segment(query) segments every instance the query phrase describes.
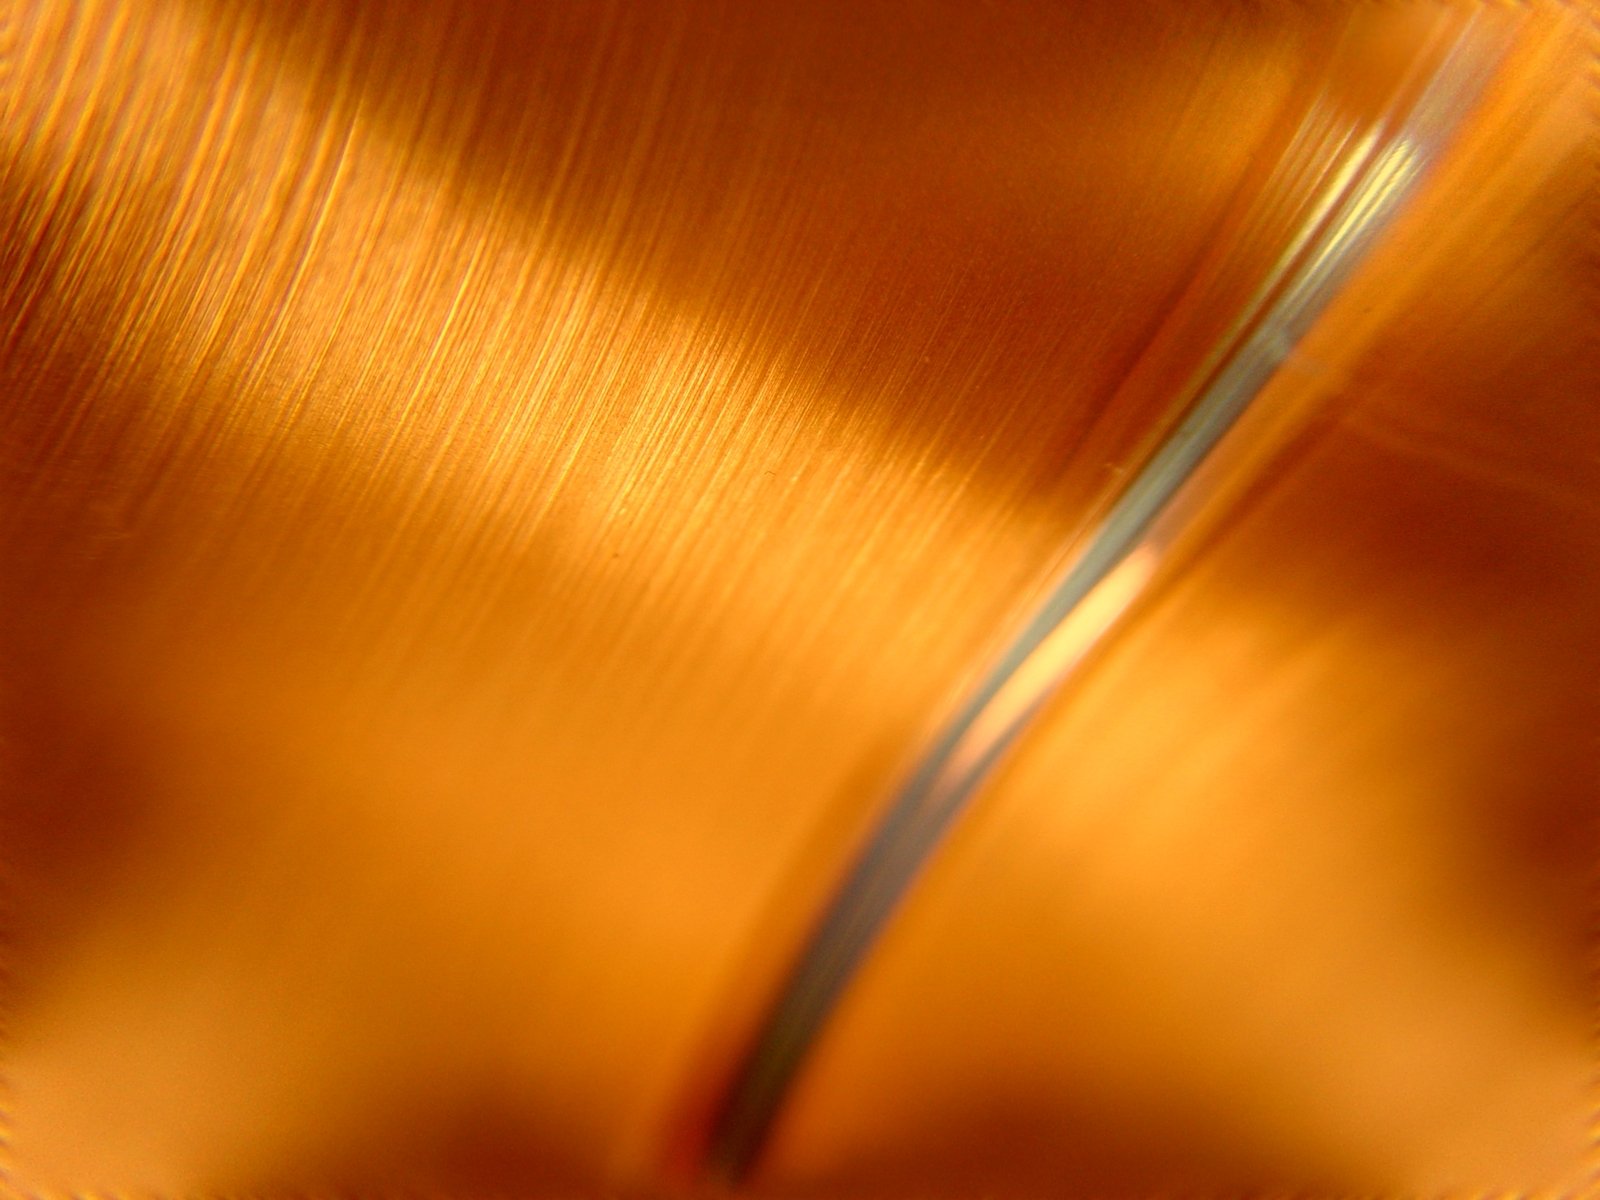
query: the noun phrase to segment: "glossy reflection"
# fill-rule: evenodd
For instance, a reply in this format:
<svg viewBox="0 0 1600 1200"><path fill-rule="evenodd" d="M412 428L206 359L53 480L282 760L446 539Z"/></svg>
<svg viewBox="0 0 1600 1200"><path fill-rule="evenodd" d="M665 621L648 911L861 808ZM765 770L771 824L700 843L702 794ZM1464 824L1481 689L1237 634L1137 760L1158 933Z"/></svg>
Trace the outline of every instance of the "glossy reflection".
<svg viewBox="0 0 1600 1200"><path fill-rule="evenodd" d="M1581 218L1583 88L1564 53L1546 42L1513 61L1471 131L1397 232L1261 399L1263 410L1327 414L1234 484L1232 503L1173 545L1166 582L1043 720L937 860L825 1038L767 1162L770 1180L804 1179L807 1195L858 1186L893 1194L967 1196L998 1181L1029 1195L1075 1177L1093 1194L1149 1195L1197 1177L1347 1192L1422 1195L1481 1189L1581 1191L1593 1101L1592 871L1597 848L1587 732L1600 714L1600 636L1589 618L1600 586L1600 416L1594 408L1591 285L1577 265L1591 232Z"/></svg>
<svg viewBox="0 0 1600 1200"><path fill-rule="evenodd" d="M1245 5L328 3L23 0L1 18L0 751L8 935L4 1061L9 1171L27 1187L169 1195L411 1187L453 1196L659 1186L675 1146L909 755L1171 413L1162 371L1126 388L1298 105L1324 92L1358 112L1403 65L1432 16L1402 4L1356 24L1342 11ZM1548 981L1571 968L1577 816L1590 802L1574 757L1587 689L1595 481L1580 326L1579 101L1562 86L1583 50L1552 8L1498 96L1499 114L1322 354L1337 372L1341 430L1149 612L1053 719L918 892L829 1043L756 1183L763 1188L1032 1190L1064 1178L1142 1188L1152 1160L1196 1178L1431 1180L1480 1165L1439 1132L1459 1108L1485 1173L1559 1170L1562 1107L1582 1004ZM1133 819L1172 806L1223 832L1222 855L1148 850L1080 819L1099 805ZM1422 1073L1415 1102L1386 1058L1418 1044L1436 1058L1470 1048L1509 1099L1470 1106L1479 1076ZM1283 923L1373 862L1383 886L1317 936ZM1416 1003L1386 1006L1370 961L1400 947ZM1275 1000L1236 1001L1286 941L1301 949ZM1331 81L1318 73L1342 30L1371 66ZM1076 1149L1084 1129L1125 1150L1109 1167ZM1171 1070L1164 1037L1198 1049L1205 1069ZM1431 1042L1408 1041L1421 1010L1448 1015ZM1368 824L1342 825L1352 789L1371 796ZM1088 947L1121 965L1081 988ZM1309 866L1289 852L1326 828L1329 840ZM1203 348L1215 306L1172 349ZM1306 998L1341 994L1334 1031ZM1086 855L1117 883L1073 882ZM1245 877L1262 901L1218 901ZM1285 1012L1278 1041L1248 1032Z"/></svg>

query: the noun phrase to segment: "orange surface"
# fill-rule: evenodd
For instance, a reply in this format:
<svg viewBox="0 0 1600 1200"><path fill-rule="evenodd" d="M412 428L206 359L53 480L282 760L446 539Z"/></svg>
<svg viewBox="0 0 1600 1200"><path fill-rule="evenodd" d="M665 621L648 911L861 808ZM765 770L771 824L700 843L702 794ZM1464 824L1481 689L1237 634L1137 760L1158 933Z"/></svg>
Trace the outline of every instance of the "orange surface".
<svg viewBox="0 0 1600 1200"><path fill-rule="evenodd" d="M675 1133L720 1078L852 847L917 747L1170 418L1171 389L1273 246L1233 246L1228 222L1311 99L1367 120L1447 6L816 4L11 0L0 25L0 773L8 935L3 1068L12 1186L167 1195L414 1186L448 1195L659 1186ZM1499 8L1511 53L1457 150L1273 387L1327 418L1234 481L1243 507L1200 528L939 854L821 1043L753 1183L777 1193L1142 1194L1170 1176L1235 1193L1242 1180L1422 1192L1577 1178L1595 996L1584 972L1600 583L1600 426L1595 413L1592 51L1578 7ZM1205 305L1184 289L1222 255Z"/></svg>

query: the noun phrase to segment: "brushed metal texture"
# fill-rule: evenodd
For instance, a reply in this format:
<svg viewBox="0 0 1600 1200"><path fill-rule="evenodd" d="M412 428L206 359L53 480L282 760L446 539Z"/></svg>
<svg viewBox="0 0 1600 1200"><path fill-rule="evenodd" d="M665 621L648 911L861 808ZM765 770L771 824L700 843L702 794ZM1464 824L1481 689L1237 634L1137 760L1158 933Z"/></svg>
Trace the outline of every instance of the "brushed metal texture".
<svg viewBox="0 0 1600 1200"><path fill-rule="evenodd" d="M1230 215L1262 186L1308 96L1359 117L1379 107L1449 5L881 0L784 5L618 0L0 0L0 860L5 908L0 1169L20 1195L657 1194L706 1186L684 1153L794 955L904 771L1179 415L1181 386L1282 243L1241 239ZM757 1194L1148 1194L1155 1186L1550 1187L1577 1176L1594 1004L1583 938L1600 563L1593 334L1593 21L1586 5L1478 5L1511 47L1457 148L1275 380L1282 412L1311 413L1286 457L1236 462L1219 485L1239 511L1172 550L1171 571L1051 709L922 878L827 1029L748 1187Z"/></svg>

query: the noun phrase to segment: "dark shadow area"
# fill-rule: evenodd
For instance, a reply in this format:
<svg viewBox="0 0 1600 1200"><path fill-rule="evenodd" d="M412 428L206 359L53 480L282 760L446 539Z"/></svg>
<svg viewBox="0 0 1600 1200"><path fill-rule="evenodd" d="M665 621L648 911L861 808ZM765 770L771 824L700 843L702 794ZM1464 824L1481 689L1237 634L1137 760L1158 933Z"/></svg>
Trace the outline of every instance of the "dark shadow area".
<svg viewBox="0 0 1600 1200"><path fill-rule="evenodd" d="M1215 1200L1332 1200L1355 1193L1347 1181L1307 1179L1293 1164L1274 1164L1247 1146L1172 1114L1113 1112L1084 1095L1070 1101L1057 1091L1032 1094L1019 1090L975 1096L939 1123L918 1130L914 1142L890 1146L817 1177L776 1185L758 1179L751 1194L773 1200L814 1200L843 1195L886 1200L968 1200L976 1195L1002 1199L1050 1196L1070 1200L1146 1200L1153 1196L1184 1196Z"/></svg>

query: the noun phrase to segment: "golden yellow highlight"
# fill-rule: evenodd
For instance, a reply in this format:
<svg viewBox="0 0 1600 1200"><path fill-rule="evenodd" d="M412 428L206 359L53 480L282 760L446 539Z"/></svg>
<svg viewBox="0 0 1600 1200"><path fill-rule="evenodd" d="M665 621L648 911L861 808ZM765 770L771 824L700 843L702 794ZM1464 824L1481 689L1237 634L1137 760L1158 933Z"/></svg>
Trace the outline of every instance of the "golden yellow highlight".
<svg viewBox="0 0 1600 1200"><path fill-rule="evenodd" d="M978 768L978 764L1035 710L1092 650L1138 598L1156 570L1156 552L1146 546L1135 551L1114 568L1049 635L1009 679L955 749L950 760L950 772L961 777Z"/></svg>

